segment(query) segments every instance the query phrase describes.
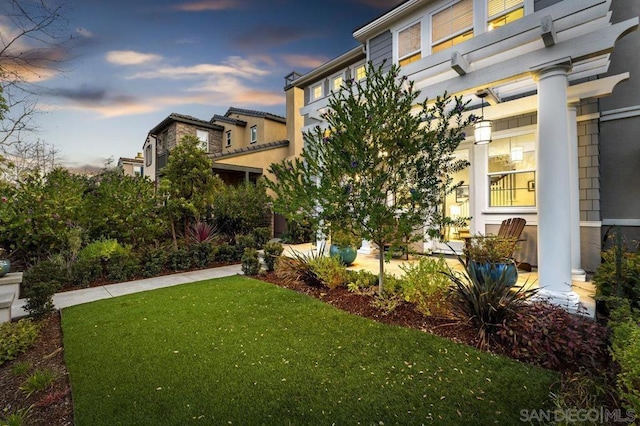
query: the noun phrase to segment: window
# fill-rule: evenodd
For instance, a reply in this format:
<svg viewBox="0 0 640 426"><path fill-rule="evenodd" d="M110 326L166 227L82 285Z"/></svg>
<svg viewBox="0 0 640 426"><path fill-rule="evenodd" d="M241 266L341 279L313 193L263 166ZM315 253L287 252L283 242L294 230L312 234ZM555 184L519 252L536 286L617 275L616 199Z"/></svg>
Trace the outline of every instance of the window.
<svg viewBox="0 0 640 426"><path fill-rule="evenodd" d="M472 38L473 36L473 0L462 0L438 12L432 16L432 54L440 51Z"/></svg>
<svg viewBox="0 0 640 426"><path fill-rule="evenodd" d="M344 76L340 75L333 78L332 77L331 84L331 89L336 92L340 90L342 86L343 82L343 77Z"/></svg>
<svg viewBox="0 0 640 426"><path fill-rule="evenodd" d="M311 100L314 101L319 99L323 97L323 84L321 83L316 85L311 88Z"/></svg>
<svg viewBox="0 0 640 426"><path fill-rule="evenodd" d="M524 13L523 0L488 0L487 3L488 29L489 31L507 24L523 17Z"/></svg>
<svg viewBox="0 0 640 426"><path fill-rule="evenodd" d="M407 65L421 58L421 25L419 22L403 30L398 33L398 54L399 64L402 66Z"/></svg>
<svg viewBox="0 0 640 426"><path fill-rule="evenodd" d="M357 66L355 70L355 80L358 81L362 80L366 78L366 68L365 64L363 64L358 66Z"/></svg>
<svg viewBox="0 0 640 426"><path fill-rule="evenodd" d="M231 132L232 131L227 131L225 134L226 143L226 147L230 147L232 143Z"/></svg>
<svg viewBox="0 0 640 426"><path fill-rule="evenodd" d="M143 170L142 166L133 166L133 175L137 177L138 176L142 176L143 174Z"/></svg>
<svg viewBox="0 0 640 426"><path fill-rule="evenodd" d="M144 158L145 156L145 162L146 166L150 166L151 165L153 161L153 156L152 158L153 153L153 149L151 144L147 144L146 148L145 149L145 153Z"/></svg>
<svg viewBox="0 0 640 426"><path fill-rule="evenodd" d="M488 179L490 191L489 207L535 207L535 180L536 176L535 141L533 133L518 136L494 140L488 149L489 156L488 161Z"/></svg>
<svg viewBox="0 0 640 426"><path fill-rule="evenodd" d="M250 128L250 143L252 144L257 142L257 125L256 127L255 125Z"/></svg>
<svg viewBox="0 0 640 426"><path fill-rule="evenodd" d="M208 152L209 148L209 135L208 131L204 130L199 130L199 128L196 132L197 137L200 142L200 147L203 151Z"/></svg>

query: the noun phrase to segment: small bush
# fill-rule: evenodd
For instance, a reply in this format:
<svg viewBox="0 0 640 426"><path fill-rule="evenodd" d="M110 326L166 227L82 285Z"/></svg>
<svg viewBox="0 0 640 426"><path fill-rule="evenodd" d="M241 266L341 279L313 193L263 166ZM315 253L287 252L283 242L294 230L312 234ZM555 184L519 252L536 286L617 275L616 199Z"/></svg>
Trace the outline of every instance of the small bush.
<svg viewBox="0 0 640 426"><path fill-rule="evenodd" d="M576 371L581 368L594 369L599 369L605 365L607 360L607 332L606 328L583 316L572 314L561 307L542 302L536 302L526 306L515 314L509 321L505 321L496 334L505 347L508 347L513 358L559 371Z"/></svg>
<svg viewBox="0 0 640 426"><path fill-rule="evenodd" d="M277 261L275 269L276 275L282 279L286 283L300 282L313 287L322 287L324 283L315 272L312 265L313 259L324 256L323 250L309 254L304 254L296 252L292 252L292 257L280 256Z"/></svg>
<svg viewBox="0 0 640 426"><path fill-rule="evenodd" d="M235 245L236 255L234 260L240 260L246 248L257 249L257 245L256 241L252 235L238 235L235 240Z"/></svg>
<svg viewBox="0 0 640 426"><path fill-rule="evenodd" d="M167 264L168 268L173 271L182 271L190 269L192 265L192 259L191 255L187 249L181 246L180 248L172 250L168 255Z"/></svg>
<svg viewBox="0 0 640 426"><path fill-rule="evenodd" d="M244 253L241 260L242 264L241 269L244 274L250 276L257 275L260 270L260 263L257 250L253 248L245 248Z"/></svg>
<svg viewBox="0 0 640 426"><path fill-rule="evenodd" d="M371 303L372 306L376 308L381 310L383 315L388 315L395 311L402 302L402 298L398 295L391 293L385 294L377 294Z"/></svg>
<svg viewBox="0 0 640 426"><path fill-rule="evenodd" d="M124 282L140 274L140 263L136 256L132 253L130 248L127 247L125 250L113 253L106 264L106 274L108 279L117 282Z"/></svg>
<svg viewBox="0 0 640 426"><path fill-rule="evenodd" d="M46 260L38 263L25 272L24 277L25 297L27 301L25 308L33 318L40 318L50 313L53 309L53 295L62 288L63 284L67 282L66 266L62 263L51 260Z"/></svg>
<svg viewBox="0 0 640 426"><path fill-rule="evenodd" d="M214 226L205 222L200 222L198 221L191 225L191 226L187 231L187 239L189 242L198 244L203 243L210 243L214 241L218 238L219 234Z"/></svg>
<svg viewBox="0 0 640 426"><path fill-rule="evenodd" d="M128 257L132 257L130 247L121 245L116 239L100 239L89 244L79 251L76 263L72 267L73 282L77 284L82 285L87 285L101 278L107 278L119 280L131 273L129 263L122 260ZM109 262L114 257L118 258L117 265L109 272ZM119 267L124 267L126 270L122 272L116 270Z"/></svg>
<svg viewBox="0 0 640 426"><path fill-rule="evenodd" d="M102 274L102 262L100 259L92 258L79 258L71 267L72 282L76 285L83 286L87 286L100 278Z"/></svg>
<svg viewBox="0 0 640 426"><path fill-rule="evenodd" d="M189 249L191 253L193 261L193 265L198 268L207 268L212 261L214 256L212 243L208 242L200 242L189 245Z"/></svg>
<svg viewBox="0 0 640 426"><path fill-rule="evenodd" d="M143 277L154 277L160 275L164 270L165 265L167 262L167 250L164 248L151 248L140 253L140 260L141 266L140 271Z"/></svg>
<svg viewBox="0 0 640 426"><path fill-rule="evenodd" d="M264 245L264 261L268 272L274 271L276 259L283 253L284 249L282 244L278 242L269 242Z"/></svg>
<svg viewBox="0 0 640 426"><path fill-rule="evenodd" d="M405 301L415 304L417 309L426 315L436 315L443 316L448 314L451 308L448 298L450 291L450 283L449 279L445 274L449 269L443 256L436 259L422 257L419 261L409 265L401 265L400 267L404 273L402 287L402 291Z"/></svg>
<svg viewBox="0 0 640 426"><path fill-rule="evenodd" d="M348 282L347 287L350 292L360 293L365 292L370 292L378 283L378 276L373 273L369 271L363 270L355 271L351 270L347 270L348 278Z"/></svg>
<svg viewBox="0 0 640 426"><path fill-rule="evenodd" d="M623 297L629 301L633 309L640 309L640 252L634 253L623 250L620 260L620 271L619 284L616 263L616 249L615 247L602 253L603 260L593 277L593 282L596 287L596 298L605 299L612 297ZM620 294L618 294L618 283L620 286Z"/></svg>
<svg viewBox="0 0 640 426"><path fill-rule="evenodd" d="M20 354L26 351L36 340L39 334L39 327L33 321L26 319L15 322L8 322L0 324L0 366L5 362L13 360Z"/></svg>
<svg viewBox="0 0 640 426"><path fill-rule="evenodd" d="M271 227L257 227L253 229L251 234L253 237L257 245L257 248L262 248L271 238Z"/></svg>
<svg viewBox="0 0 640 426"><path fill-rule="evenodd" d="M21 361L23 362L17 362L12 365L11 369L11 373L15 376L17 377L26 375L31 368L32 367L31 363L30 363L26 361Z"/></svg>
<svg viewBox="0 0 640 426"><path fill-rule="evenodd" d="M292 244L299 244L303 243L310 242L314 236L314 232L312 226L307 222L303 221L287 220L287 230L282 237L282 240Z"/></svg>
<svg viewBox="0 0 640 426"><path fill-rule="evenodd" d="M57 374L53 370L47 369L38 369L31 374L20 387L23 392L27 398L36 392L44 390L52 386L57 378Z"/></svg>
<svg viewBox="0 0 640 426"><path fill-rule="evenodd" d="M237 260L236 255L236 251L235 247L227 243L223 243L213 248L213 252L214 260L220 262L233 262Z"/></svg>
<svg viewBox="0 0 640 426"><path fill-rule="evenodd" d="M631 311L630 304L626 301L612 311L611 318L609 324L612 334L610 351L613 359L618 363L620 370L617 376L617 389L619 397L625 402L625 407L632 410L636 413L640 413L640 311Z"/></svg>
<svg viewBox="0 0 640 426"><path fill-rule="evenodd" d="M318 278L322 281L324 285L332 289L340 287L346 287L349 280L349 277L346 268L338 257L330 256L314 257L310 263L313 271Z"/></svg>

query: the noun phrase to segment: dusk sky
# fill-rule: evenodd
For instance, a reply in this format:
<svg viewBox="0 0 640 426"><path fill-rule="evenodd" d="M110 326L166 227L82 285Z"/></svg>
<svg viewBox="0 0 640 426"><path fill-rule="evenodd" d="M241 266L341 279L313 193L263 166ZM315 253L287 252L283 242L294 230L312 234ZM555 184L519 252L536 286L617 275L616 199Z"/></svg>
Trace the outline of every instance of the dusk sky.
<svg viewBox="0 0 640 426"><path fill-rule="evenodd" d="M385 12L400 1L368 0L191 0L67 0L64 16L70 32L76 36L71 53L72 59L64 64L66 71L52 74L43 73L38 80L40 90L39 107L47 112L36 117L40 132L36 137L59 149L65 165L81 167L87 164L103 167L107 158L132 157L141 151L147 132L173 111L208 120L215 114L224 114L229 106L262 110L281 115L285 115L284 76L294 70L303 74L358 45L352 34L353 30ZM5 21L0 21L0 30L9 31Z"/></svg>

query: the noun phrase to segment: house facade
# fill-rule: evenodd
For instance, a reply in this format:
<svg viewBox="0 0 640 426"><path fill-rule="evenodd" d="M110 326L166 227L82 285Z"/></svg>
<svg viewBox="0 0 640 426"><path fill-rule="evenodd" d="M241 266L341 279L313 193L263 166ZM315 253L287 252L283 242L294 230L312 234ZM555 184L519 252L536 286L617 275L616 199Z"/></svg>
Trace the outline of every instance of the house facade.
<svg viewBox="0 0 640 426"><path fill-rule="evenodd" d="M118 160L117 167L120 168L125 176L144 176L144 161L143 154L140 152L133 158L120 157Z"/></svg>
<svg viewBox="0 0 640 426"><path fill-rule="evenodd" d="M640 119L637 49L638 3L606 0L409 0L356 30L352 35L361 45L302 76L293 73L286 77L287 120L303 131L325 124L321 117L332 91L337 91L345 79L366 79L366 62L378 66L400 65L402 73L422 92L418 100L433 99L446 92L469 101L470 112L492 121L492 142L475 141L472 128L465 133L469 135L456 152L457 158L469 160L471 166L454 177L465 185L447 198L441 208L451 217L471 217L466 227L445 230L451 245L461 248L464 235L495 233L503 219L516 216L527 220L518 259L537 266L542 293L559 303L573 305L579 298L571 288L571 280L585 280L585 271L594 271L599 264L602 238L609 226L622 224L631 236L640 229L640 189L628 183L640 167L640 146L637 142ZM425 240L423 250L447 250L440 241Z"/></svg>

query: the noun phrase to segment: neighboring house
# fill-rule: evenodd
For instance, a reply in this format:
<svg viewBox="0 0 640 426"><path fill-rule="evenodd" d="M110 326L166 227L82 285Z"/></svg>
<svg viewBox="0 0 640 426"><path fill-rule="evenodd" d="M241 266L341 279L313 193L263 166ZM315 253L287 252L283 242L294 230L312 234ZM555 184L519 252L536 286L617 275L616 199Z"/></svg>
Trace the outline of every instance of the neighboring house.
<svg viewBox="0 0 640 426"><path fill-rule="evenodd" d="M629 34L638 27L639 2L595 0L409 0L354 31L353 36L361 45L302 76L292 72L286 78L287 120L298 132L325 125L321 117L332 91L339 90L344 79L366 79L365 63L370 60L374 66L400 64L402 75L408 77L422 92L418 100L431 99L446 92L469 99L473 113L492 121L492 143L477 144L471 128L455 156L469 161L471 166L454 177L465 182L464 187L447 197L445 205L449 216L471 217L467 229L447 229L452 245L461 249L463 235L496 232L502 220L516 216L528 220L518 258L538 266L539 281L545 295L561 303L575 303L579 298L571 289L571 280L585 280L585 270L593 272L600 262L601 239L609 225L625 225L630 234L640 230L640 190L634 179L640 166L640 144L636 141L640 126L640 64L636 58L639 45L638 33ZM447 251L439 241L425 241L424 250Z"/></svg>
<svg viewBox="0 0 640 426"><path fill-rule="evenodd" d="M116 166L121 169L126 176L144 176L143 153L138 153L135 158L130 158L120 157Z"/></svg>

